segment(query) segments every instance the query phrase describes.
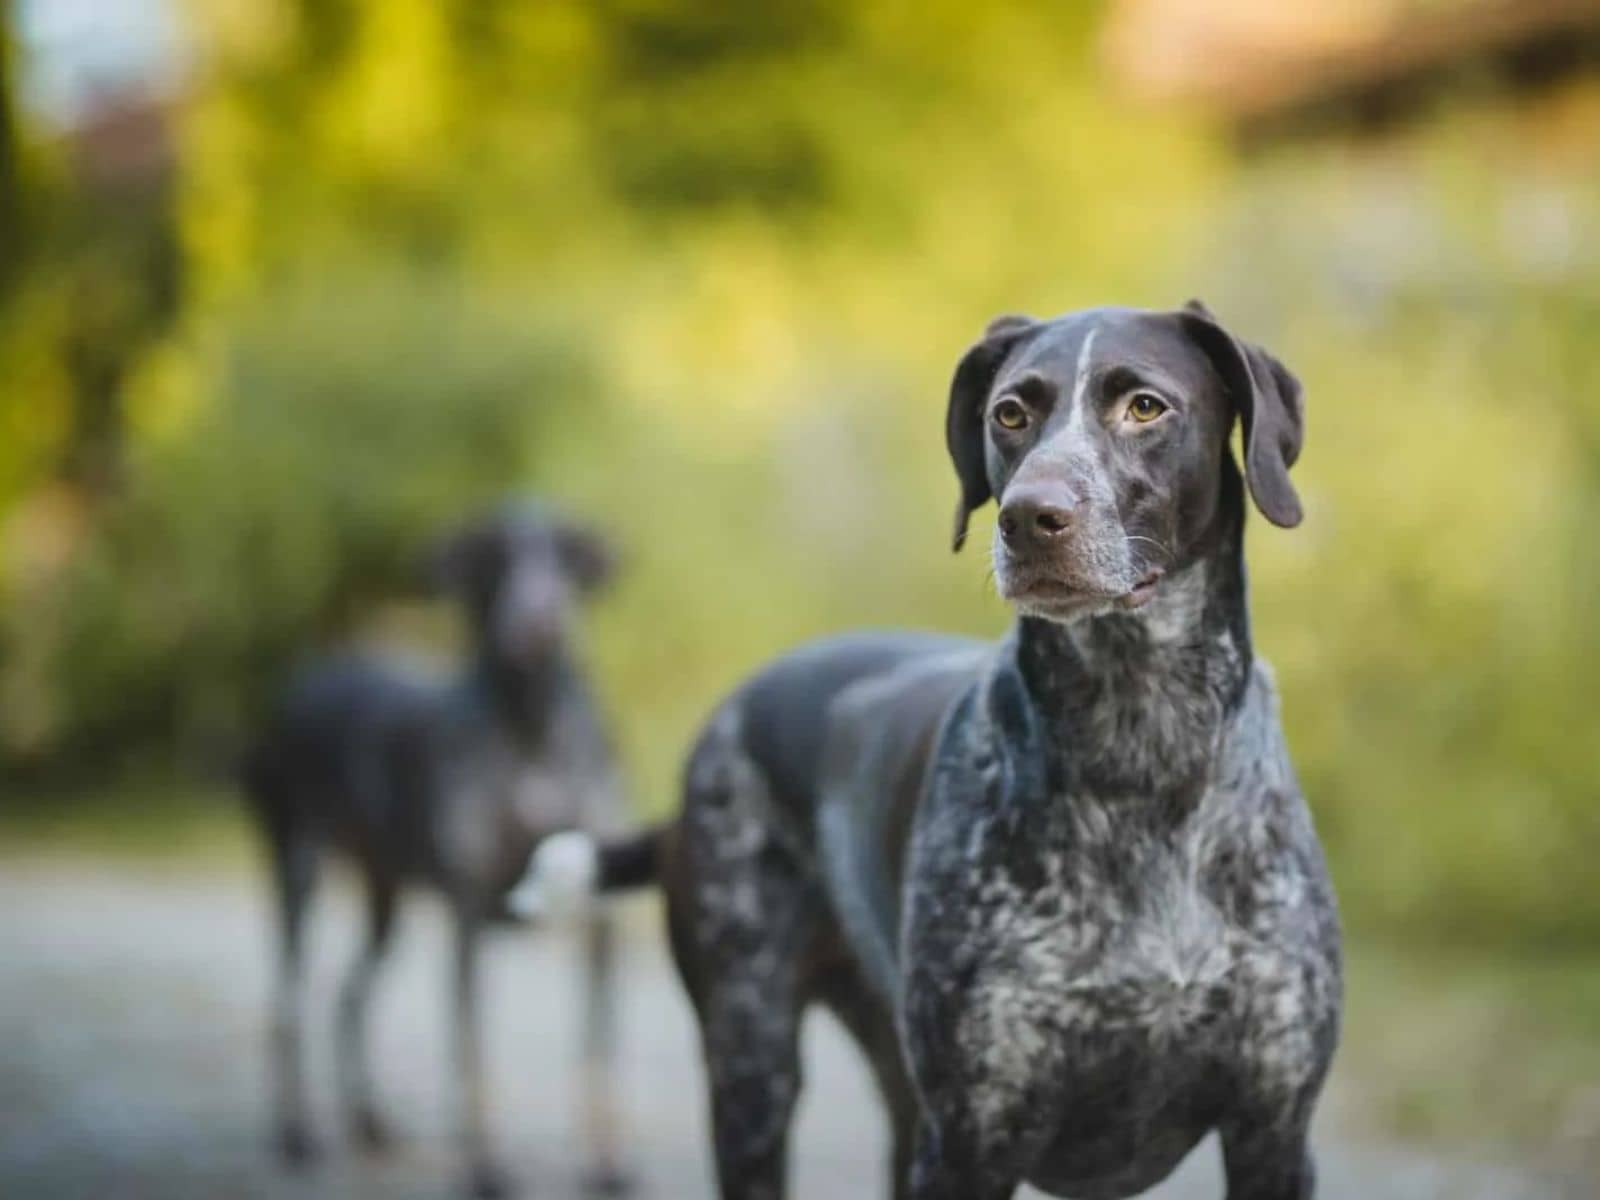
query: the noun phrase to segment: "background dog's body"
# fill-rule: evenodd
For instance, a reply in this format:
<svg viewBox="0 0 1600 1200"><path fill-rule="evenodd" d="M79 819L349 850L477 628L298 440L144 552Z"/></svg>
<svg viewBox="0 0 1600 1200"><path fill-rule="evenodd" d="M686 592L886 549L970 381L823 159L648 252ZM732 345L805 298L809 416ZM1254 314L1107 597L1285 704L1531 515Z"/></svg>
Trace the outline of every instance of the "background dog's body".
<svg viewBox="0 0 1600 1200"><path fill-rule="evenodd" d="M622 815L610 753L596 710L575 667L558 658L515 680L491 680L479 670L458 678L390 657L353 655L311 667L292 681L252 767L252 795L270 800L270 819L338 847L367 871L392 880L427 883L489 915L498 915L504 893L520 875L537 840L553 830L615 824ZM509 686L520 692L518 704L508 703Z"/></svg>
<svg viewBox="0 0 1600 1200"><path fill-rule="evenodd" d="M246 791L268 842L280 912L280 975L273 1036L279 1134L286 1155L302 1160L314 1150L305 1110L300 1026L304 919L320 851L335 847L358 867L366 889L369 939L344 984L339 1007L339 1076L353 1131L370 1148L387 1143L367 1066L364 1028L372 979L390 940L398 895L407 884L429 885L447 898L455 925L456 1053L465 1110L461 1124L475 1192L492 1195L506 1186L489 1153L477 1022L476 945L485 923L506 917L505 896L539 841L557 830L614 828L623 807L611 753L596 706L573 660L566 626L571 602L605 574L599 543L535 506L510 505L451 539L440 557L441 579L464 599L475 635L472 665L459 676L432 673L384 656L354 654L311 666L294 680L245 766ZM594 914L588 935L590 1116L596 1184L610 1189L618 1183L610 1115L610 938L604 914Z"/></svg>
<svg viewBox="0 0 1600 1200"><path fill-rule="evenodd" d="M1230 1200L1307 1200L1315 1184L1306 1131L1338 1035L1340 943L1331 885L1283 743L1270 676L1251 651L1242 550L1246 483L1226 445L1235 418L1244 426L1247 475L1259 507L1281 525L1300 517L1286 471L1299 449L1299 388L1279 363L1227 336L1201 308L1169 314L1100 310L1049 323L1004 319L964 358L952 388L949 441L964 488L959 518L994 494L1003 498L995 574L1022 618L999 648L927 635L862 635L808 646L759 673L718 709L689 758L682 815L662 841L672 943L702 1025L721 1190L726 1200L781 1197L789 1122L800 1085L796 1032L809 1002L829 1004L868 1051L893 1116L895 1196L912 1200L1003 1200L1025 1181L1082 1200L1130 1196L1164 1178L1207 1130L1221 1132Z"/></svg>

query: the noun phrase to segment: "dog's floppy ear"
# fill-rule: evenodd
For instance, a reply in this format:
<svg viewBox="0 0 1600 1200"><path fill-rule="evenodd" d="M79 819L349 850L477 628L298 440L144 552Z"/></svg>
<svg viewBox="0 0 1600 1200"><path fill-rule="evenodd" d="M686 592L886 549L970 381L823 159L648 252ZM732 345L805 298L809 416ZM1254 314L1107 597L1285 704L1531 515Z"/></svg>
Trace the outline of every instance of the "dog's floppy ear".
<svg viewBox="0 0 1600 1200"><path fill-rule="evenodd" d="M419 572L425 587L433 593L465 593L470 587L488 550L489 532L486 522L480 519L468 523L439 536L424 552Z"/></svg>
<svg viewBox="0 0 1600 1200"><path fill-rule="evenodd" d="M591 595L610 582L617 568L617 556L609 541L593 529L578 523L564 520L557 527L555 533L558 552L564 565L581 592Z"/></svg>
<svg viewBox="0 0 1600 1200"><path fill-rule="evenodd" d="M1304 436L1304 400L1302 387L1295 375L1265 349L1230 335L1199 300L1190 300L1179 313L1192 338L1203 348L1228 390L1238 413L1244 450L1246 480L1255 503L1268 520L1281 527L1293 527L1302 521L1302 506L1288 474L1300 454Z"/></svg>
<svg viewBox="0 0 1600 1200"><path fill-rule="evenodd" d="M983 421L983 405L999 367L1020 340L1039 326L1035 318L1019 315L1004 315L991 320L982 338L967 350L956 368L951 384L947 416L947 445L961 488L954 519L952 550L959 550L965 541L970 514L992 497L987 474Z"/></svg>

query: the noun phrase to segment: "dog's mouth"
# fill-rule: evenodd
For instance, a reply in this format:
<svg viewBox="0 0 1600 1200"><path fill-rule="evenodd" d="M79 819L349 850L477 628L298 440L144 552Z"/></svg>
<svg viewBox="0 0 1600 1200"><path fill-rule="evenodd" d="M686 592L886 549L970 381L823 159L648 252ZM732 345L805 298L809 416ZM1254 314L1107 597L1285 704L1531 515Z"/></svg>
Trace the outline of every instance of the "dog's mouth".
<svg viewBox="0 0 1600 1200"><path fill-rule="evenodd" d="M1116 599L1118 606L1126 610L1133 610L1144 606L1155 594L1158 585L1165 572L1160 568L1155 568L1150 571L1131 589Z"/></svg>
<svg viewBox="0 0 1600 1200"><path fill-rule="evenodd" d="M1133 611L1143 607L1154 597L1164 573L1163 568L1153 568L1128 589L1099 586L1044 573L1015 573L1002 580L1002 595L1023 614L1062 620L1112 611Z"/></svg>

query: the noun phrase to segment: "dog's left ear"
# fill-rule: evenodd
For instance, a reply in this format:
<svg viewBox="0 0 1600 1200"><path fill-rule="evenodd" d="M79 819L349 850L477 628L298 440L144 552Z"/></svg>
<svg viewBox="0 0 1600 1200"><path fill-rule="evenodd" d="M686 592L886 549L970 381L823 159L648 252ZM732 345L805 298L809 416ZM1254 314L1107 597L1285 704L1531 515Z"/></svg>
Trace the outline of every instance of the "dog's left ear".
<svg viewBox="0 0 1600 1200"><path fill-rule="evenodd" d="M608 540L591 528L572 522L563 521L556 530L556 543L559 556L580 591L587 595L599 591L611 581L617 568L617 555Z"/></svg>
<svg viewBox="0 0 1600 1200"><path fill-rule="evenodd" d="M965 352L952 378L947 414L947 446L962 488L954 518L952 550L958 551L965 541L970 514L990 499L982 409L997 371L1019 342L1038 327L1039 322L1028 316L1006 315L991 320L982 338Z"/></svg>
<svg viewBox="0 0 1600 1200"><path fill-rule="evenodd" d="M1304 392L1296 376L1265 349L1230 335L1199 300L1190 300L1178 314L1191 335L1207 354L1233 400L1239 418L1244 449L1246 482L1258 508L1272 523L1286 528L1298 525L1304 514L1288 472L1299 456L1304 438Z"/></svg>

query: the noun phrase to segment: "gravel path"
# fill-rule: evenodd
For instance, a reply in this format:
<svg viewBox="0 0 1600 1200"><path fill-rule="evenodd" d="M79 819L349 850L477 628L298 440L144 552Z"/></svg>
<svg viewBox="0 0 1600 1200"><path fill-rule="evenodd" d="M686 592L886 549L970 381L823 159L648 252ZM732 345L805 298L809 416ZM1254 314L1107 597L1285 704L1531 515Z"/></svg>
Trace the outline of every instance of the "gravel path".
<svg viewBox="0 0 1600 1200"><path fill-rule="evenodd" d="M268 1155L261 1025L266 986L264 905L251 880L0 861L0 1199L169 1200L452 1197L457 1165L449 1139L443 921L434 904L419 897L402 914L402 935L376 1003L378 1080L407 1142L385 1162L361 1160L337 1145L314 1175L285 1177ZM495 937L486 956L489 1042L500 1141L529 1196L574 1197L575 947L562 937L509 933ZM643 1198L671 1200L711 1197L700 1074L689 1015L648 910L636 912L624 976L626 1109ZM885 1126L854 1050L825 1018L811 1022L806 1037L808 1084L794 1148L797 1200L880 1196ZM1324 1200L1574 1200L1593 1189L1536 1175L1348 1146L1325 1128L1320 1139ZM354 909L338 887L328 889L315 937L313 1066L325 1068L333 982L354 941ZM1208 1143L1154 1196L1164 1200L1214 1200L1222 1195L1215 1149ZM313 1074L317 1111L332 1134L332 1082L323 1069Z"/></svg>

